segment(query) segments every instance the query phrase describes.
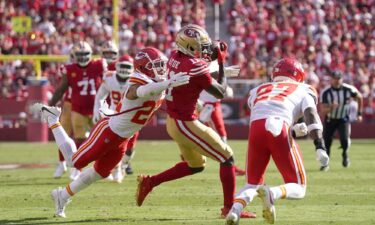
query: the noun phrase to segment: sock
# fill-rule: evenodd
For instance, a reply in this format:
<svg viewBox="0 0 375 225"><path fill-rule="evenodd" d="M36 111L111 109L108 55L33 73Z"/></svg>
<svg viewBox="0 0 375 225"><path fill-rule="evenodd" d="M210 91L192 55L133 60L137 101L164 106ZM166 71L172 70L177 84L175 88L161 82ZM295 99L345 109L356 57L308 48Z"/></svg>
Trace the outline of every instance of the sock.
<svg viewBox="0 0 375 225"><path fill-rule="evenodd" d="M124 164L128 164L133 158L135 154L135 153L134 149L127 149L125 153L124 157L122 161Z"/></svg>
<svg viewBox="0 0 375 225"><path fill-rule="evenodd" d="M258 196L257 190L259 186L260 185L254 185L248 184L240 190L236 196L234 202L236 202L243 203L244 207L252 202L255 197ZM242 202L243 201L245 202Z"/></svg>
<svg viewBox="0 0 375 225"><path fill-rule="evenodd" d="M98 180L103 179L95 170L94 168L89 168L82 172L81 175L76 179L78 180L73 181L63 189L62 194L61 192L63 199L67 199L84 189L93 183Z"/></svg>
<svg viewBox="0 0 375 225"><path fill-rule="evenodd" d="M187 162L183 161L185 162L180 162L178 163L173 167L163 172L158 174L151 177L151 182L153 187L157 186L162 183L165 182L178 179L193 174Z"/></svg>
<svg viewBox="0 0 375 225"><path fill-rule="evenodd" d="M50 127L54 136L56 142L60 150L66 161L68 166L72 167L73 165L71 161L73 155L77 150L76 146L74 142L67 134L64 129L59 122Z"/></svg>
<svg viewBox="0 0 375 225"><path fill-rule="evenodd" d="M290 199L299 199L304 198L306 190L306 188L305 186L294 183L288 183L286 184L270 188L274 198L274 200L285 198Z"/></svg>
<svg viewBox="0 0 375 225"><path fill-rule="evenodd" d="M235 199L235 203L234 201L232 208L235 212L240 212L246 207L246 203L245 206L243 202L240 202L240 199Z"/></svg>
<svg viewBox="0 0 375 225"><path fill-rule="evenodd" d="M60 162L65 161L64 157L61 152L60 149L58 150L59 160Z"/></svg>
<svg viewBox="0 0 375 225"><path fill-rule="evenodd" d="M220 164L220 179L222 184L224 199L224 207L229 208L231 208L233 203L235 191L235 182L236 184L235 177L235 169L233 165L229 166L224 165Z"/></svg>

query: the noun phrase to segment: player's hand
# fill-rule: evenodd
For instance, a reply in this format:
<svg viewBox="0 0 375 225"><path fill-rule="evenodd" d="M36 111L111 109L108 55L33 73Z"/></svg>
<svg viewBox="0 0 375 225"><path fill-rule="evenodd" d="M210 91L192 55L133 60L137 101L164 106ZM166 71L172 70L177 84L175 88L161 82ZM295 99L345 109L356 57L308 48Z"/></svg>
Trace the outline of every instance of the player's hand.
<svg viewBox="0 0 375 225"><path fill-rule="evenodd" d="M101 119L101 115L100 115L99 111L94 111L92 119L94 125L95 124Z"/></svg>
<svg viewBox="0 0 375 225"><path fill-rule="evenodd" d="M327 154L326 150L322 149L316 149L316 157L317 161L319 161L321 165L321 166L325 167L328 166L329 162L329 156Z"/></svg>
<svg viewBox="0 0 375 225"><path fill-rule="evenodd" d="M363 119L362 115L358 115L357 118L357 122L362 122L363 120Z"/></svg>
<svg viewBox="0 0 375 225"><path fill-rule="evenodd" d="M223 41L218 41L218 46L215 48L217 48L218 56L217 55L218 59L218 63L225 63L228 47L226 43Z"/></svg>
<svg viewBox="0 0 375 225"><path fill-rule="evenodd" d="M171 87L175 87L187 84L188 82L189 84L190 76L185 72L179 72L171 77L168 81L168 86Z"/></svg>
<svg viewBox="0 0 375 225"><path fill-rule="evenodd" d="M295 136L298 137L302 137L307 135L308 131L306 124L303 121L302 123L298 123L293 126L293 128L292 128L295 133Z"/></svg>

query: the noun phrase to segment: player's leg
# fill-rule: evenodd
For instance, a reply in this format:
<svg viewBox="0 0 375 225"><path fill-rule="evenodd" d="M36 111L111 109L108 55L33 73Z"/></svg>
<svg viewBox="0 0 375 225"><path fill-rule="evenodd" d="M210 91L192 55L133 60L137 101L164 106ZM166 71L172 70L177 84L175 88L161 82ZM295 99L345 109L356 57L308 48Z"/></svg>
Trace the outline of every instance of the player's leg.
<svg viewBox="0 0 375 225"><path fill-rule="evenodd" d="M348 167L350 166L350 162L348 154L350 146L351 140L350 141L351 126L349 122L344 122L346 123L340 123L338 127L338 130L340 139L340 143L343 151L342 154L342 163L343 167Z"/></svg>
<svg viewBox="0 0 375 225"><path fill-rule="evenodd" d="M247 162L247 185L240 190L236 196L232 207L230 212L227 217L227 221L231 222L239 220L239 216L242 211L247 205L251 203L254 198L258 195L257 190L264 182L264 177L266 169L269 163L271 154L268 145L268 138L270 134L265 130L265 120L258 120L250 123L248 143Z"/></svg>
<svg viewBox="0 0 375 225"><path fill-rule="evenodd" d="M72 131L71 118L71 103L67 101L64 101L60 118L60 122L67 134L71 135ZM59 163L57 167L56 168L54 175L54 178L59 178L65 173L67 169L65 160L63 155L59 149L58 151L59 159Z"/></svg>
<svg viewBox="0 0 375 225"><path fill-rule="evenodd" d="M185 160L178 163L172 167L158 174L151 176L140 175L138 178L138 187L136 197L137 205L141 206L146 197L151 191L155 187L165 182L174 180L203 171L205 163L205 158L200 154L196 152L191 152L189 155L189 146L184 143L181 143L181 141L177 134L179 132L177 127L175 125L174 120L168 117L167 120L167 131L172 138L178 143L182 156ZM188 160L191 160L189 165Z"/></svg>
<svg viewBox="0 0 375 225"><path fill-rule="evenodd" d="M133 158L134 158L135 152L135 148L136 144L139 134L139 132L136 132L131 139L130 139L126 148L126 151L122 161L122 168L124 172L128 175L133 174L133 170L131 165L130 163Z"/></svg>
<svg viewBox="0 0 375 225"><path fill-rule="evenodd" d="M68 165L71 166L72 164L71 159L73 155L77 150L76 146L74 142L69 136L61 125L59 119L59 118L61 114L61 109L56 107L51 107L40 103L36 103L31 107L32 111L39 113L41 115L42 119L46 120L50 129L51 129L56 142L63 155L66 160Z"/></svg>
<svg viewBox="0 0 375 225"><path fill-rule="evenodd" d="M111 170L120 162L124 152L121 147L126 141L126 139L121 138L111 131L108 125L108 121L107 119L99 121L97 125L93 130L88 139L82 145L74 156L74 162L76 167L80 169L84 167L93 161L96 161L93 167L85 170L81 173L79 177L64 188L61 188L53 190L52 194L55 204L56 215L65 217L65 205L69 202L70 198L96 181L102 179L110 174Z"/></svg>

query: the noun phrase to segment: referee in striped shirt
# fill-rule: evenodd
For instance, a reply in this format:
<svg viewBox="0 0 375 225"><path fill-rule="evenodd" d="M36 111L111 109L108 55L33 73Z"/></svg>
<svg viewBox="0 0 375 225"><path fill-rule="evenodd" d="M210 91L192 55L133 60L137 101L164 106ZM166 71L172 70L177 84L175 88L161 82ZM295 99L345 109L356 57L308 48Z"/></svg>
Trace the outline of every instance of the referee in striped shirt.
<svg viewBox="0 0 375 225"><path fill-rule="evenodd" d="M330 155L330 149L335 131L338 130L342 151L342 163L343 167L349 167L350 163L348 155L348 152L350 144L350 130L351 130L349 118L350 105L350 101L354 100L358 102L357 121L362 122L363 101L362 96L358 90L354 86L343 83L342 73L339 71L334 71L331 75L331 86L321 92L321 110L325 116L323 136L327 149L327 154ZM326 171L330 168L322 166L321 170Z"/></svg>

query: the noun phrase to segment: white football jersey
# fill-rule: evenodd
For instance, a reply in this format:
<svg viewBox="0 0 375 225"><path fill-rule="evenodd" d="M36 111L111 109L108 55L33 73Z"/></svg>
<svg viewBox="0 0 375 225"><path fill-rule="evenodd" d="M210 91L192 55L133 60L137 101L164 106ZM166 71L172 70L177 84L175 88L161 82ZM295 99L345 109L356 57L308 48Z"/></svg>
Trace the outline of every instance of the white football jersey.
<svg viewBox="0 0 375 225"><path fill-rule="evenodd" d="M271 117L278 117L285 121L290 126L303 116L303 113L306 108L311 107L316 108L317 98L317 92L311 85L289 81L285 81L283 82L272 82L263 84L255 88L250 91L250 96L248 100L248 104L251 110L250 122L255 120L264 119Z"/></svg>
<svg viewBox="0 0 375 225"><path fill-rule="evenodd" d="M130 100L126 98L126 94L130 86L134 84L138 84L143 85L154 82L153 80L146 76L142 74L138 73L133 73L126 83L126 85L124 93L120 103L118 105L116 111L119 112L130 110L130 111L119 115L110 117L109 121L109 125L112 131L122 137L126 138L130 138L135 133L141 129L148 121L156 110L160 107L165 96L164 92L146 99L138 98L134 100Z"/></svg>
<svg viewBox="0 0 375 225"><path fill-rule="evenodd" d="M115 110L117 105L121 100L122 96L125 91L126 87L127 87L126 82L119 82L116 77L116 72L114 71L107 71L103 79L102 85L110 96L111 102L110 108L111 110Z"/></svg>

